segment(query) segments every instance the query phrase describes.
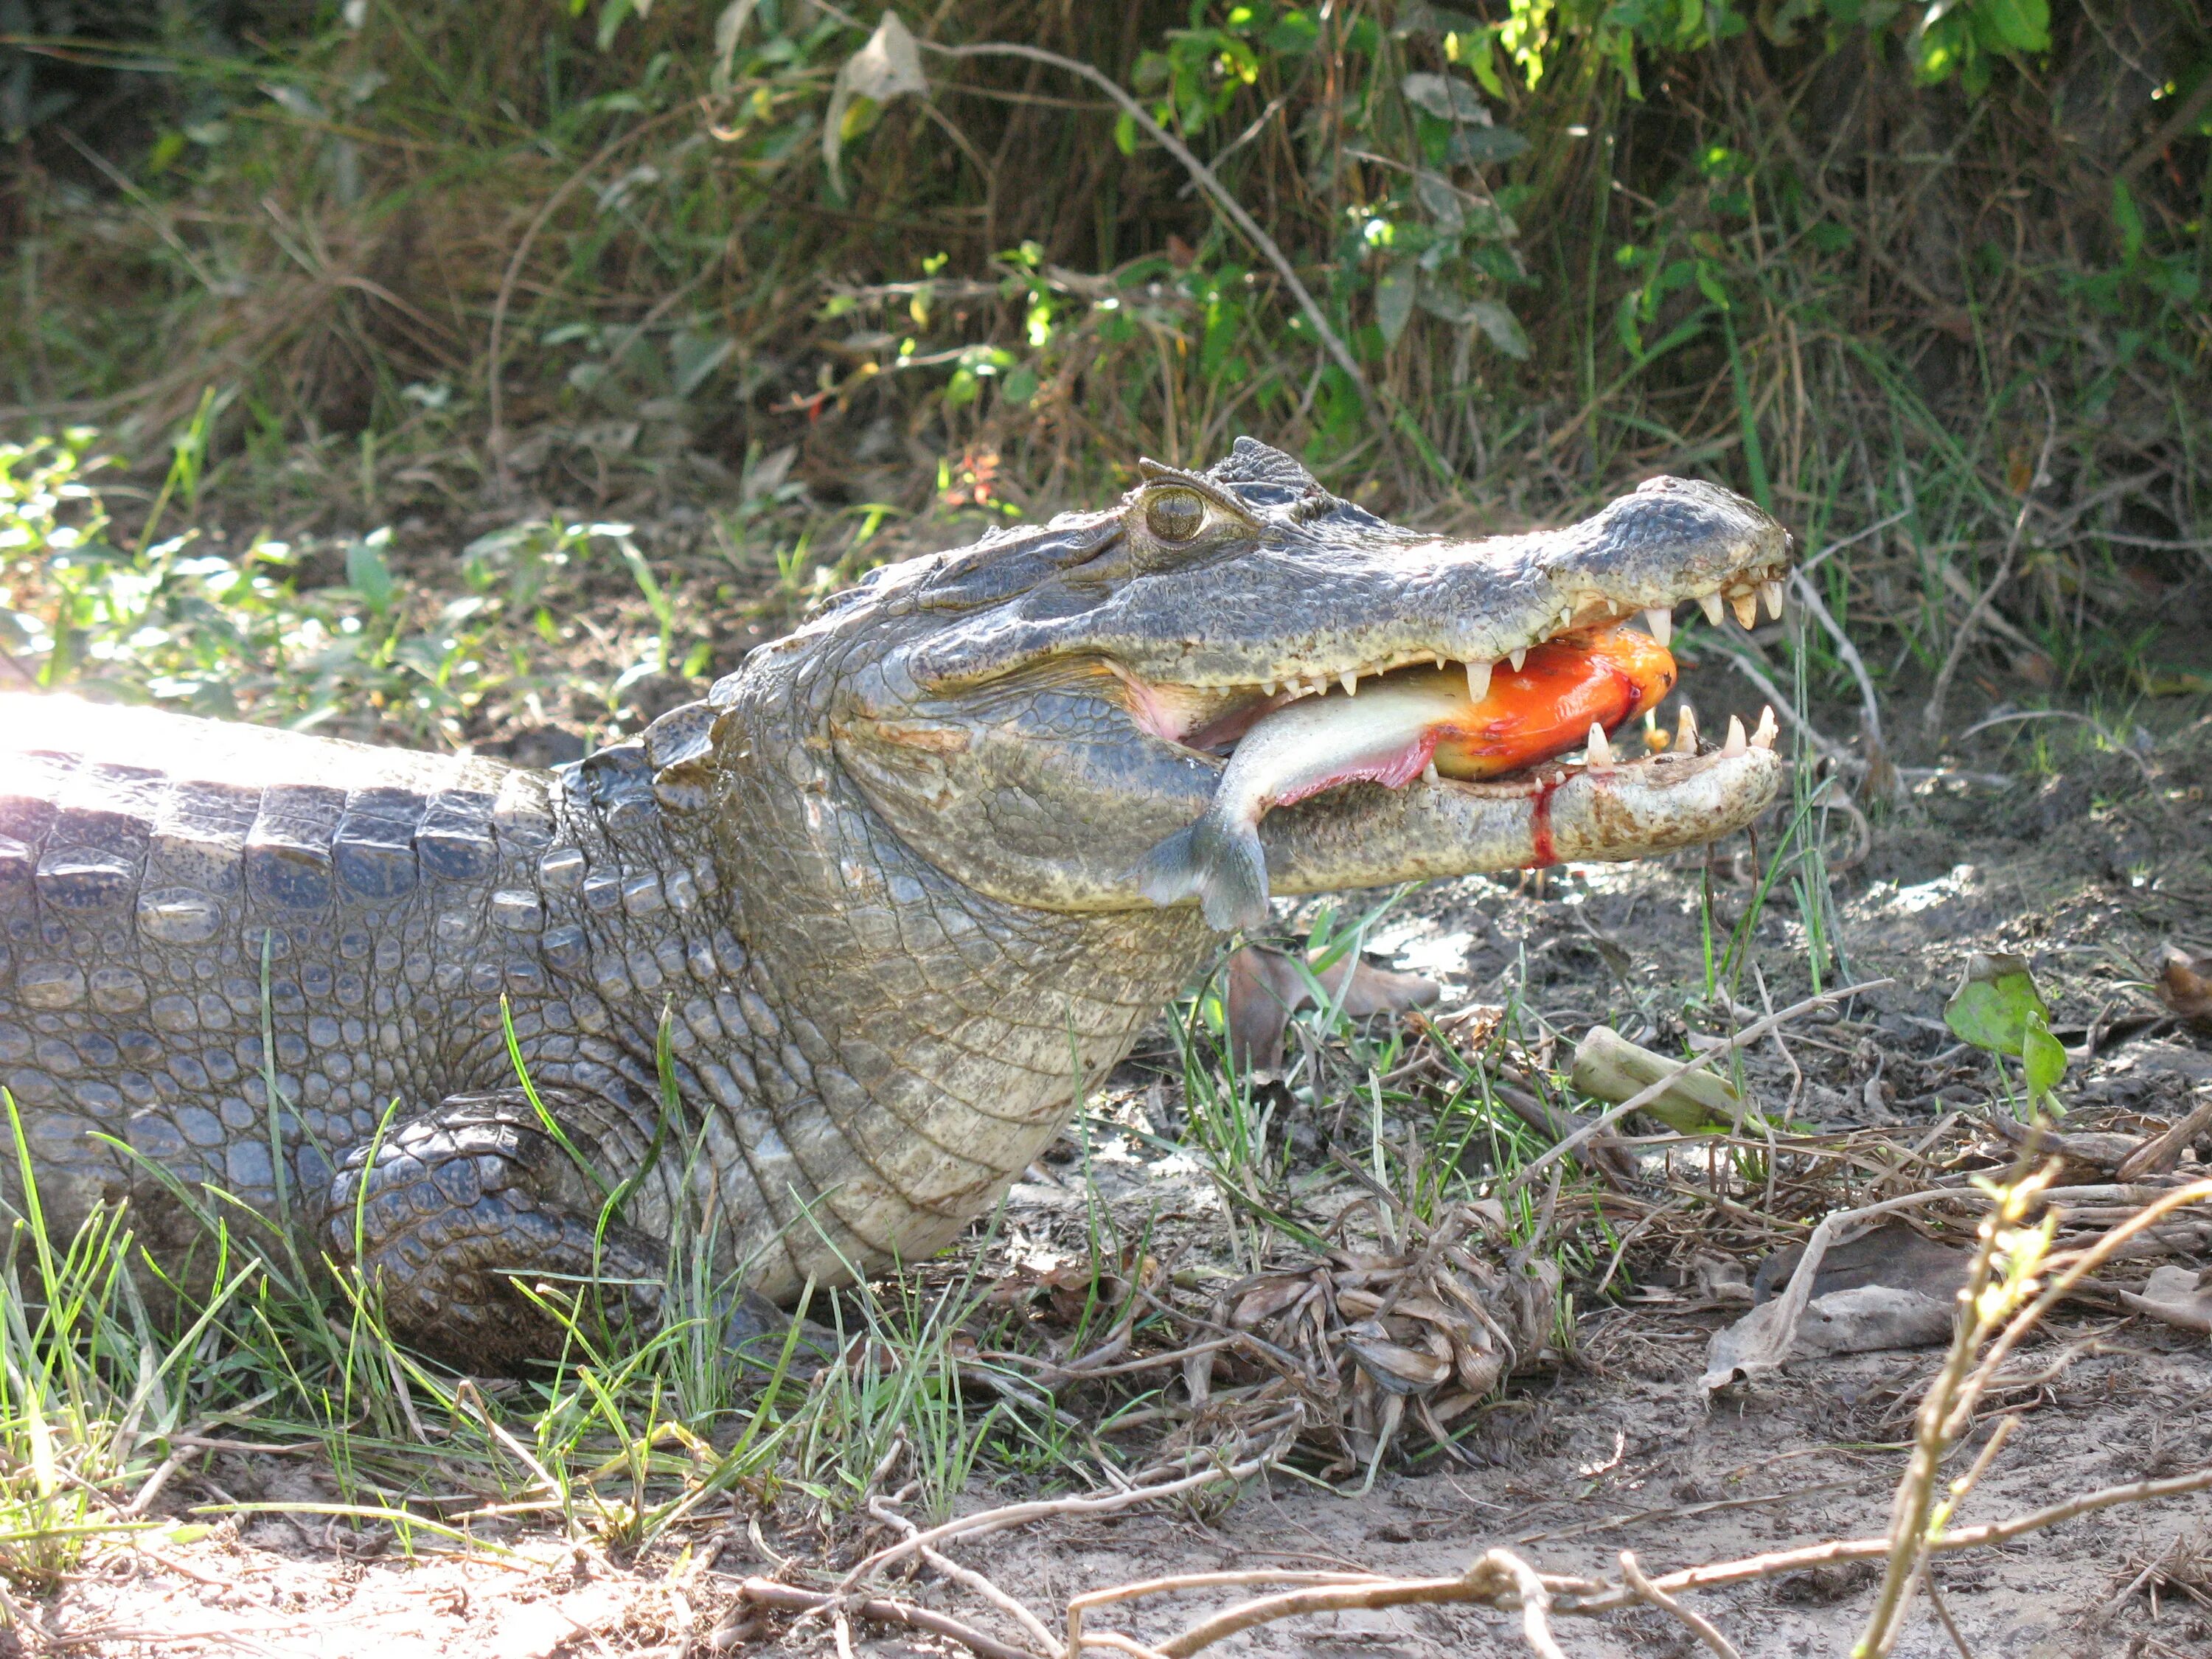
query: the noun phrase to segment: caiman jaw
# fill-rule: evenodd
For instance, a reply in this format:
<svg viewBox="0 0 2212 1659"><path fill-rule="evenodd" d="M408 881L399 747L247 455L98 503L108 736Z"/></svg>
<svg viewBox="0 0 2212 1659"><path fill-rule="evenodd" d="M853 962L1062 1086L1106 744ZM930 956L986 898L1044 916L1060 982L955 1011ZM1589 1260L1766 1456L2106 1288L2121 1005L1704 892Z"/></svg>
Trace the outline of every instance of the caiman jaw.
<svg viewBox="0 0 2212 1659"><path fill-rule="evenodd" d="M1562 610L1553 628L1537 630L1500 658L1460 661L1438 648L1389 653L1369 661L1352 653L1341 659L1289 659L1279 672L1249 682L1208 684L1150 680L1115 663L1106 665L1121 684L1131 718L1140 730L1158 738L1218 756L1228 753L1242 733L1266 714L1303 698L1331 696L1356 696L1361 685L1407 669L1455 669L1466 676L1470 702L1484 700L1501 665L1519 672L1531 649L1635 619L1662 649L1672 641L1673 606L1656 605L1631 611L1593 593L1571 610ZM1784 616L1783 566L1750 572L1705 592L1687 596L1717 629L1729 611L1747 631L1757 624L1762 607L1777 621ZM1530 763L1553 757L1549 754L1528 756Z"/></svg>
<svg viewBox="0 0 2212 1659"><path fill-rule="evenodd" d="M1686 700L1673 735L1647 727L1645 757L1623 762L1607 735L1655 707L1674 686L1670 607L1642 609L1647 635L1615 628L1622 611L1595 597L1558 615L1558 628L1495 662L1450 663L1439 650L1336 672L1297 664L1285 683L1213 688L1155 684L1116 666L1127 713L1139 729L1223 769L1224 791L1236 776L1241 799L1256 790L1255 777L1279 778L1255 797L1258 812L1314 801L1305 817L1372 813L1351 799L1315 801L1341 784L1361 782L1430 795L1439 866L1464 866L1472 850L1485 862L1543 866L1568 859L1619 860L1726 833L1764 806L1779 780L1771 708L1750 733L1733 717L1724 741L1701 754L1695 716ZM1719 614L1725 599L1747 629L1755 623L1762 599L1778 619L1782 608L1780 577L1757 568L1698 599L1708 613ZM1376 843L1368 821L1365 847L1340 869L1279 887L1343 885L1377 862L1415 875L1429 862L1429 848ZM1229 774L1242 743L1268 732L1267 758ZM1296 838L1296 823L1285 817L1269 839ZM1304 702L1319 720L1279 713Z"/></svg>

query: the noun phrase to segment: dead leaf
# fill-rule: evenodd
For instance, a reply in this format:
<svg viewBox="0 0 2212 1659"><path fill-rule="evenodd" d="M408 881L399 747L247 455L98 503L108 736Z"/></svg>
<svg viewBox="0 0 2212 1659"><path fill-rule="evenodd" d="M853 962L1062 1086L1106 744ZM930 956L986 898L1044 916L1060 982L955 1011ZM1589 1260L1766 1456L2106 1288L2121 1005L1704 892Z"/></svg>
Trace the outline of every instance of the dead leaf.
<svg viewBox="0 0 2212 1659"><path fill-rule="evenodd" d="M854 106L862 100L878 106L909 94L927 94L929 84L921 68L918 47L909 29L895 12L886 11L874 33L839 70L823 118L822 151L834 186L842 198L843 188L840 163L842 145L848 137L848 118L859 115Z"/></svg>
<svg viewBox="0 0 2212 1659"><path fill-rule="evenodd" d="M1808 1305L1791 1350L1794 1358L1907 1349L1935 1346L1950 1340L1956 1304L1912 1290L1877 1284L1836 1291L1814 1298Z"/></svg>
<svg viewBox="0 0 2212 1659"><path fill-rule="evenodd" d="M1843 1243L1830 1245L1816 1268L1811 1291L1814 1297L1875 1285L1915 1291L1947 1302L1965 1281L1969 1265L1966 1251L1929 1239L1900 1220L1888 1220ZM1753 1299L1763 1303L1779 1293L1803 1256L1803 1247L1791 1247L1772 1253L1761 1264L1752 1285Z"/></svg>
<svg viewBox="0 0 2212 1659"><path fill-rule="evenodd" d="M1272 1068L1280 1057L1283 1038L1291 1016L1304 1007L1319 1006L1308 975L1291 956L1260 946L1247 946L1232 955L1226 969L1224 998L1226 1033L1231 1064L1243 1068ZM1325 968L1312 970L1323 993L1346 1014L1354 1018L1407 1012L1435 1002L1442 988L1425 977L1377 969L1352 953Z"/></svg>
<svg viewBox="0 0 2212 1659"><path fill-rule="evenodd" d="M2178 1266L2164 1266L2154 1271L2140 1294L2123 1291L2118 1293L2123 1303L2137 1311L2148 1314L2179 1328L2212 1336L2212 1269L2200 1270Z"/></svg>
<svg viewBox="0 0 2212 1659"><path fill-rule="evenodd" d="M1243 1385L1273 1376L1292 1385L1308 1405L1308 1438L1334 1449L1340 1469L1376 1465L1403 1425L1418 1424L1449 1443L1437 1427L1488 1395L1509 1372L1557 1358L1547 1345L1558 1319L1562 1279L1557 1264L1538 1255L1525 1260L1491 1237L1504 1218L1495 1200L1456 1206L1436 1218L1426 1242L1403 1252L1331 1249L1324 1259L1270 1268L1224 1286L1213 1304L1213 1326L1249 1333L1259 1342L1211 1350L1184 1361L1184 1382L1194 1406L1229 1382Z"/></svg>
<svg viewBox="0 0 2212 1659"><path fill-rule="evenodd" d="M2200 1030L2212 1030L2212 978L2204 974L2200 960L2177 946L2169 944L2164 950L2154 988L2163 1003L2185 1023Z"/></svg>
<svg viewBox="0 0 2212 1659"><path fill-rule="evenodd" d="M1433 1390L1453 1376L1453 1365L1434 1356L1386 1340L1377 1322L1370 1321L1347 1329L1343 1340L1363 1370L1388 1392L1402 1395Z"/></svg>
<svg viewBox="0 0 2212 1659"><path fill-rule="evenodd" d="M1929 1345L1948 1338L1955 1291L1966 1273L1965 1253L1932 1243L1895 1220L1874 1224L1874 1217L1861 1210L1825 1217L1790 1263L1771 1274L1764 1266L1753 1290L1767 1292L1751 1312L1711 1339L1702 1385L1707 1395L1740 1379L1754 1381L1783 1367L1790 1358Z"/></svg>

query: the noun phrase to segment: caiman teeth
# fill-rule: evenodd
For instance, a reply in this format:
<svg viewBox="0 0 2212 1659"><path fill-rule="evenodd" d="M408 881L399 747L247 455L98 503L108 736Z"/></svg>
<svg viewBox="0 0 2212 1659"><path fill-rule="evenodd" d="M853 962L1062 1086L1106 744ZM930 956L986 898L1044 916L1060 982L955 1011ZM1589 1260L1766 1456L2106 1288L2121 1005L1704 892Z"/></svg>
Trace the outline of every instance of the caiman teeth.
<svg viewBox="0 0 2212 1659"><path fill-rule="evenodd" d="M1759 599L1756 590L1747 588L1729 596L1729 603L1739 625L1747 632L1757 624L1759 614Z"/></svg>
<svg viewBox="0 0 2212 1659"><path fill-rule="evenodd" d="M1493 665L1491 662L1469 661L1464 665L1471 702L1480 703L1488 696Z"/></svg>
<svg viewBox="0 0 2212 1659"><path fill-rule="evenodd" d="M1671 607L1652 607L1643 611L1643 619L1649 632L1662 647L1670 644L1673 618Z"/></svg>
<svg viewBox="0 0 2212 1659"><path fill-rule="evenodd" d="M1778 579L1771 579L1760 583L1759 594L1774 619L1781 621L1784 613L1784 592L1783 582Z"/></svg>
<svg viewBox="0 0 2212 1659"><path fill-rule="evenodd" d="M1717 592L1699 596L1698 602L1710 624L1717 628L1722 625L1723 616L1723 604L1721 595Z"/></svg>
<svg viewBox="0 0 2212 1659"><path fill-rule="evenodd" d="M1515 649L1510 653L1508 658L1511 669L1517 673L1522 669L1527 655L1527 647Z"/></svg>
<svg viewBox="0 0 2212 1659"><path fill-rule="evenodd" d="M1751 734L1750 742L1755 747L1771 750L1779 732L1774 711L1771 705L1765 705L1759 720Z"/></svg>
<svg viewBox="0 0 2212 1659"><path fill-rule="evenodd" d="M1698 744L1698 731L1693 708L1686 701L1680 705L1676 735L1673 744L1675 752L1692 756L1697 755Z"/></svg>
<svg viewBox="0 0 2212 1659"><path fill-rule="evenodd" d="M1725 740L1720 751L1723 757L1741 756L1747 751L1748 745L1746 732L1740 717L1731 714Z"/></svg>
<svg viewBox="0 0 2212 1659"><path fill-rule="evenodd" d="M1357 696L1358 672L1347 670L1340 676L1340 684L1347 696Z"/></svg>
<svg viewBox="0 0 2212 1659"><path fill-rule="evenodd" d="M1601 725L1594 720L1589 728L1586 746L1587 764L1593 768L1609 767L1613 764L1613 757L1608 742Z"/></svg>
<svg viewBox="0 0 2212 1659"><path fill-rule="evenodd" d="M1434 762L1431 760L1425 764L1422 777L1425 783L1436 786L1440 781L1438 772Z"/></svg>

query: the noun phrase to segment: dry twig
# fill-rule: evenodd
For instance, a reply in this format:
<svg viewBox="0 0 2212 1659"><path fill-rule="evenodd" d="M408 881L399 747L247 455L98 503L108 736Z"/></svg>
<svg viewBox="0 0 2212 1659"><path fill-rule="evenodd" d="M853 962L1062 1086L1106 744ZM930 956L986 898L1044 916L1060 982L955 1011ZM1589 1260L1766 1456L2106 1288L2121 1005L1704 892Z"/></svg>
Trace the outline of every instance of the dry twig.
<svg viewBox="0 0 2212 1659"><path fill-rule="evenodd" d="M1741 1659L1738 1651L1711 1621L1686 1607L1654 1584L1642 1570L1632 1551L1622 1550L1618 1557L1624 1581L1647 1602L1671 1614L1686 1626L1721 1659Z"/></svg>
<svg viewBox="0 0 2212 1659"><path fill-rule="evenodd" d="M1037 1659L1035 1654L999 1641L945 1613L887 1598L872 1598L851 1604L847 1618L855 1615L874 1623L896 1625L932 1632L957 1642L984 1659ZM838 1594L788 1584L755 1576L739 1584L742 1601L787 1611L838 1613L848 1605Z"/></svg>
<svg viewBox="0 0 2212 1659"><path fill-rule="evenodd" d="M2057 420L2053 404L2044 441L1999 562L1997 571L1973 604L1954 635L1922 713L1923 731L1932 738L1940 727L1949 685L1978 626L1990 611L1997 593L2010 579L2031 508L2034 489L2048 481L2050 459L2056 441Z"/></svg>

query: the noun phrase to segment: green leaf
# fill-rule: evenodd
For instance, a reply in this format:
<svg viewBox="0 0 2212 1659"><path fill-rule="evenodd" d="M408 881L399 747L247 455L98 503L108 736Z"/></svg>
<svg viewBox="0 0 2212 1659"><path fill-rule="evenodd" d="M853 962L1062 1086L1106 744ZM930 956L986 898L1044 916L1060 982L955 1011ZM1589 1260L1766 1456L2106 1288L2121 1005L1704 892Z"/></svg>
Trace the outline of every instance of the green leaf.
<svg viewBox="0 0 2212 1659"><path fill-rule="evenodd" d="M2050 1010L2035 985L2025 958L2012 954L1977 952L1970 957L1964 979L1945 1007L1946 1024L1960 1040L1989 1052L2024 1058L2031 1016L2046 1030Z"/></svg>
<svg viewBox="0 0 2212 1659"><path fill-rule="evenodd" d="M1484 125L1458 128L1450 137L1447 149L1448 159L1456 164L1481 166L1510 161L1528 150L1530 143L1522 134L1508 128Z"/></svg>
<svg viewBox="0 0 2212 1659"><path fill-rule="evenodd" d="M1025 364L1015 368L1003 379L1000 395L1004 401L1017 405L1025 405L1034 398L1039 387L1039 380L1035 369Z"/></svg>
<svg viewBox="0 0 2212 1659"><path fill-rule="evenodd" d="M1486 27L1474 35L1462 38L1462 55L1485 91L1492 97L1503 100L1506 96L1504 83L1495 62L1493 46L1498 31L1495 27Z"/></svg>
<svg viewBox="0 0 2212 1659"><path fill-rule="evenodd" d="M2042 52L2050 46L2048 0L1975 0L1974 13L1978 21L1985 21L2003 47L2022 52Z"/></svg>
<svg viewBox="0 0 2212 1659"><path fill-rule="evenodd" d="M1395 345L1404 332L1413 313L1419 289L1417 265L1411 260L1401 260L1391 266L1377 284L1375 302L1377 325L1387 345Z"/></svg>
<svg viewBox="0 0 2212 1659"><path fill-rule="evenodd" d="M1138 128L1133 117L1124 110L1118 117L1113 126L1113 138L1117 149L1125 157L1136 155L1138 142Z"/></svg>
<svg viewBox="0 0 2212 1659"><path fill-rule="evenodd" d="M1508 307L1494 301L1478 300L1470 301L1466 310L1469 320L1480 328L1491 344L1504 354L1517 361L1526 361L1530 355L1530 343L1518 320Z"/></svg>
<svg viewBox="0 0 2212 1659"><path fill-rule="evenodd" d="M1492 120L1490 111L1474 86L1449 76L1429 72L1415 72L1404 76L1401 88L1407 100L1436 118L1460 125L1489 125Z"/></svg>
<svg viewBox="0 0 2212 1659"><path fill-rule="evenodd" d="M395 582L380 548L386 532L349 544L346 555L347 585L359 593L373 611L380 614L390 609L395 595Z"/></svg>
<svg viewBox="0 0 2212 1659"><path fill-rule="evenodd" d="M2030 1102L2044 1101L2056 1109L2060 1109L2051 1093L2064 1074L2069 1058L2062 1043L2051 1034L2043 1015L2031 1012L2025 1018L2021 1055Z"/></svg>

